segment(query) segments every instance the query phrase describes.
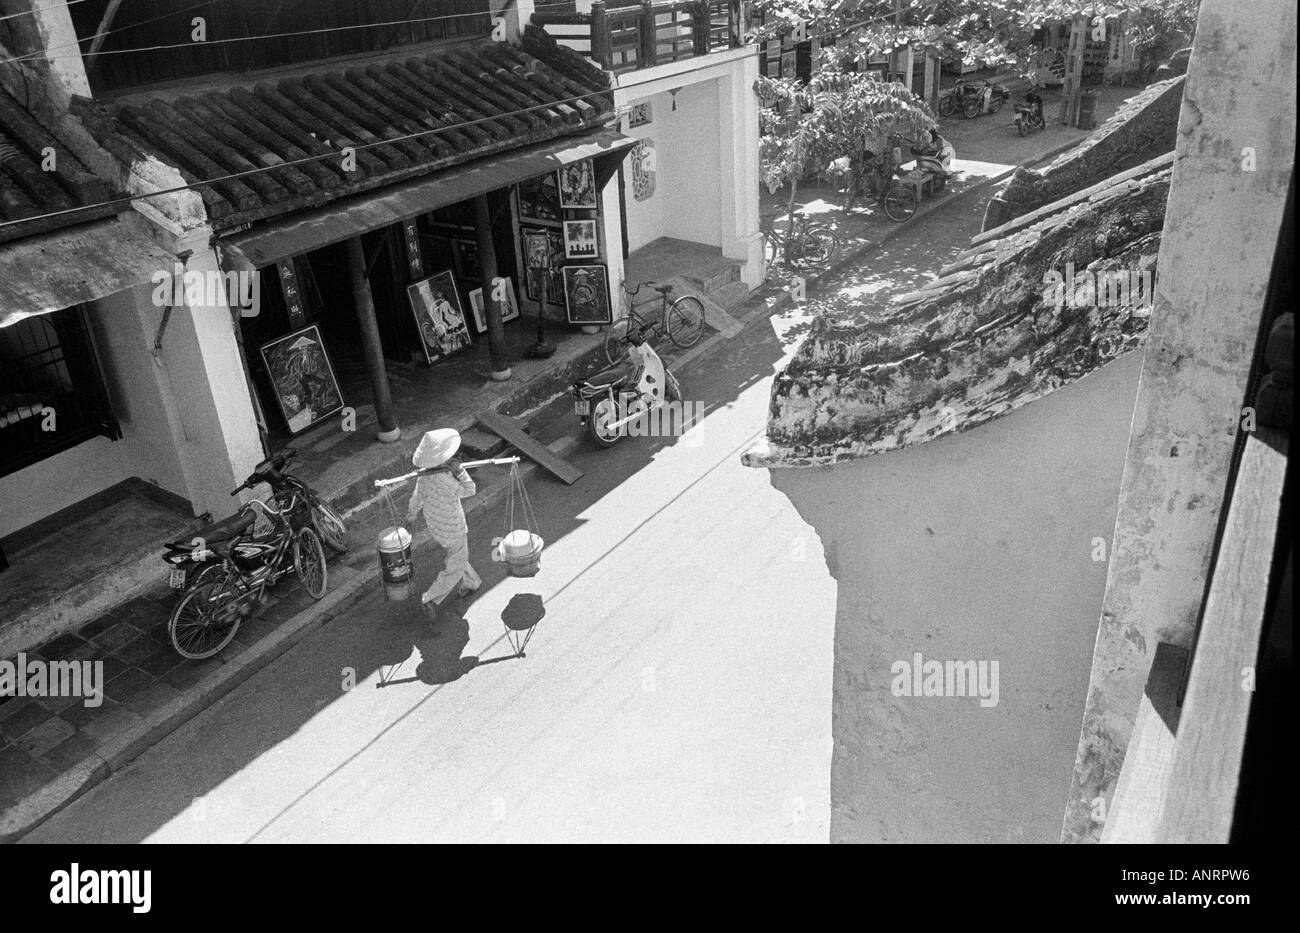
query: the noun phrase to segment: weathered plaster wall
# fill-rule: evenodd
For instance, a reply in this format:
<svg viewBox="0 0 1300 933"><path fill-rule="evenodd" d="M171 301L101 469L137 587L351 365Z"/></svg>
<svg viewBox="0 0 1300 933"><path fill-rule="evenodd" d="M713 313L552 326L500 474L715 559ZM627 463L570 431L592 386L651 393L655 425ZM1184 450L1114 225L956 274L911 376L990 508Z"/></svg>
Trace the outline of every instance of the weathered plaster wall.
<svg viewBox="0 0 1300 933"><path fill-rule="evenodd" d="M1007 238L989 243L944 270L945 275L911 299L900 298L884 312L869 302L847 313L839 302L819 312L809 334L785 370L774 380L765 452L746 455L754 466L777 460L789 463L833 462L923 443L943 434L967 430L1043 396L1101 366L1118 353L1138 345L1145 332L1170 172L1165 168ZM1070 265L1078 272L1122 272L1126 285L1146 274L1148 287L1057 303L1044 286L1046 272L1068 273Z"/></svg>
<svg viewBox="0 0 1300 933"><path fill-rule="evenodd" d="M1129 353L1079 382L976 430L890 454L826 467L772 470L772 480L820 535L838 589L834 682L831 841L844 842L1055 842L1068 784L1106 563L1093 560L1094 538L1110 539L1141 354ZM925 659L999 661L999 705L982 709L976 699L892 696L890 665L919 651Z"/></svg>
<svg viewBox="0 0 1300 933"><path fill-rule="evenodd" d="M1159 261L1161 271L1125 467L1109 577L1097 628L1095 655L1071 791L1060 838L1067 843L1099 840L1158 643L1191 648L1214 550L1227 484L1243 418L1242 410L1294 162L1296 98L1296 4L1290 0L1203 0L1189 69Z"/></svg>

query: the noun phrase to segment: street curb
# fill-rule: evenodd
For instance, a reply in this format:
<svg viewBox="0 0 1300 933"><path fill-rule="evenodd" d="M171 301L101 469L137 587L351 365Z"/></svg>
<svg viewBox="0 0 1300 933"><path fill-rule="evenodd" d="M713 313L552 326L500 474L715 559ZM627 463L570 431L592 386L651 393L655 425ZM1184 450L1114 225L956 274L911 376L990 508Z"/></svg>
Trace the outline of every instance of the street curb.
<svg viewBox="0 0 1300 933"><path fill-rule="evenodd" d="M344 584L288 619L255 644L234 655L184 693L125 732L117 736L0 815L0 845L17 841L205 710L288 651L307 634L331 621L336 615L350 607L380 575L377 560L365 569L354 569L338 563L331 571L345 577ZM509 476L477 496L466 509L467 517L496 503L510 486ZM548 446L561 457L578 445L579 437L567 436ZM428 543L432 537L426 530L413 535L412 549ZM534 463L521 463L520 470L525 479L537 469Z"/></svg>

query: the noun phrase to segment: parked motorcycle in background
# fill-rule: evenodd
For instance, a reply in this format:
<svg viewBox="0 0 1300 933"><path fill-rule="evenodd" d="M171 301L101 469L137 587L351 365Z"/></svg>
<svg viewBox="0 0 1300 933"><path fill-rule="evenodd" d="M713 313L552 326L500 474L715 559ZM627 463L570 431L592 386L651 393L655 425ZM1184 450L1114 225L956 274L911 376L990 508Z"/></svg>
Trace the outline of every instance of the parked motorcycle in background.
<svg viewBox="0 0 1300 933"><path fill-rule="evenodd" d="M1018 133L1023 137L1034 131L1044 129L1046 125L1041 97L1036 92L1030 92L1025 97L1024 103L1015 105L1015 122Z"/></svg>
<svg viewBox="0 0 1300 933"><path fill-rule="evenodd" d="M963 83L956 86L953 91L942 97L939 102L939 114L944 117L958 111L965 118L973 118L985 113L993 114L999 111L1011 94L1000 85L986 80L980 83Z"/></svg>

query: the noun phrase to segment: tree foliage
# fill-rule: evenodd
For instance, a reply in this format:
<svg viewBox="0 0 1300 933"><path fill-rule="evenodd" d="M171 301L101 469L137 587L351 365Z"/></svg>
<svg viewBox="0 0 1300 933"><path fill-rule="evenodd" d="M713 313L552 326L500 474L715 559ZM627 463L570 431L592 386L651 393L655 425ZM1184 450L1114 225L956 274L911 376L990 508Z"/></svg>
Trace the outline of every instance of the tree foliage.
<svg viewBox="0 0 1300 933"><path fill-rule="evenodd" d="M825 169L833 161L847 157L855 185L860 181L863 150L878 153L892 145L891 136L912 143L922 143L937 124L929 108L901 85L866 73L821 71L805 85L794 79L759 78L755 88L761 99L776 105L760 111L763 133L760 144L761 174L770 191L791 183L791 199L799 179Z"/></svg>
<svg viewBox="0 0 1300 933"><path fill-rule="evenodd" d="M897 6L893 0L756 0L767 21L754 32L758 39L786 36L800 28L824 40L835 39L835 45L822 53L839 65L865 62L871 57L907 46L932 49L947 59L993 67L1006 66L1025 69L1037 50L1031 41L1036 28L1080 16L1091 22L1123 16L1130 25L1129 37L1139 54L1150 48L1168 52L1171 41L1183 41L1193 33L1200 0L976 0L907 0Z"/></svg>

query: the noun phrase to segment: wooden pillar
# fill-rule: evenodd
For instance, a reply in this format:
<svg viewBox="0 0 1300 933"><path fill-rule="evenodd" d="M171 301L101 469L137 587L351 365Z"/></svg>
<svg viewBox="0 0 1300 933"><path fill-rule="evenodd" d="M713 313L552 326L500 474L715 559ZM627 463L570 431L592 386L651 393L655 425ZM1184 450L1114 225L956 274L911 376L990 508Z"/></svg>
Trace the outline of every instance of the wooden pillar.
<svg viewBox="0 0 1300 933"><path fill-rule="evenodd" d="M642 0L639 19L640 57L640 67L648 67L657 64L657 55L658 49L656 17L652 5L652 0Z"/></svg>
<svg viewBox="0 0 1300 933"><path fill-rule="evenodd" d="M592 58L604 69L609 70L612 66L612 54L610 41L609 24L604 0L594 0L591 7L590 16L590 45Z"/></svg>
<svg viewBox="0 0 1300 933"><path fill-rule="evenodd" d="M360 237L351 237L346 244L348 267L355 309L359 324L368 373L372 386L378 427L377 438L386 444L400 440L400 429L397 424L380 339L373 300L366 275L366 263Z"/></svg>
<svg viewBox="0 0 1300 933"><path fill-rule="evenodd" d="M1072 21L1067 42L1066 72L1061 101L1061 120L1063 125L1076 126L1080 99L1084 49L1086 43L1087 17L1077 15Z"/></svg>
<svg viewBox="0 0 1300 933"><path fill-rule="evenodd" d="M482 285L492 378L498 382L510 378L511 370L503 325L501 304L495 297L495 282L498 272L488 196L483 194L474 198L475 214L475 226Z"/></svg>

